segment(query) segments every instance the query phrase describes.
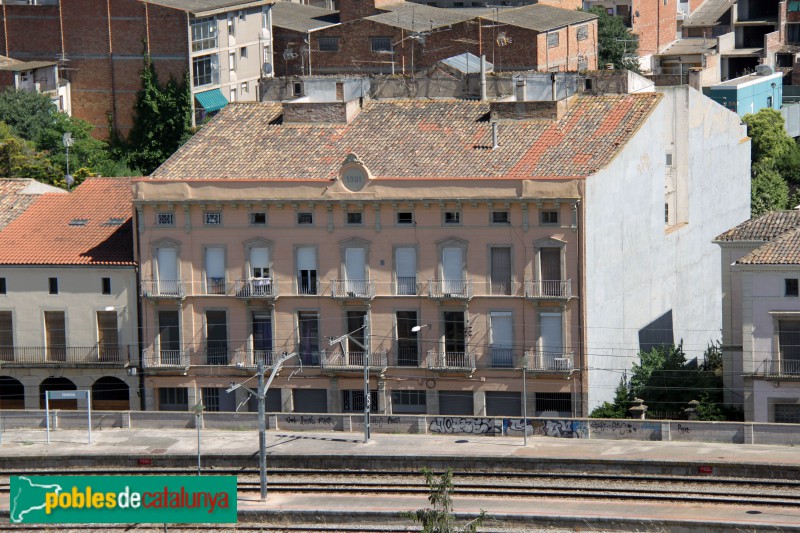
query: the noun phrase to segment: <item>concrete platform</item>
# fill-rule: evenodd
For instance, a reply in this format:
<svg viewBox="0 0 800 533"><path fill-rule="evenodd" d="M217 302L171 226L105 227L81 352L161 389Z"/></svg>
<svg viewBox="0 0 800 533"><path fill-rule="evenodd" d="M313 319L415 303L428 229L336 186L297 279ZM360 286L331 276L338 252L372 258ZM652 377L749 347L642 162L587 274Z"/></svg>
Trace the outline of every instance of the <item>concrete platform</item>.
<svg viewBox="0 0 800 533"><path fill-rule="evenodd" d="M368 467L398 468L447 467L477 470L517 468L557 471L623 471L698 475L700 465L712 467L712 475L738 476L759 473L760 477L800 479L800 453L793 447L746 445L562 439L529 436L527 447L519 437L486 437L377 434L365 445L362 434L345 433L268 432L268 467L300 467L314 465L356 469ZM498 521L576 527L590 523L594 529L625 530L667 529L671 531L748 530L800 530L800 508L739 507L699 504L662 505L624 501L517 500L457 496L454 500L456 512L472 514L484 509ZM0 467L16 469L96 465L136 467L139 458L151 458L153 466L197 465L197 430L117 430L94 431L89 446L86 431L54 431L48 447L44 430L14 430L3 433L0 448ZM257 521L267 516L295 523L339 516L356 522L382 516L396 521L399 512L428 506L424 497L388 496L357 498L333 495L273 494L264 504L251 493L240 493L239 505L241 521ZM214 466L235 465L257 469L257 432L205 430L201 432L201 460L210 475ZM0 509L8 513L8 496L0 497Z"/></svg>

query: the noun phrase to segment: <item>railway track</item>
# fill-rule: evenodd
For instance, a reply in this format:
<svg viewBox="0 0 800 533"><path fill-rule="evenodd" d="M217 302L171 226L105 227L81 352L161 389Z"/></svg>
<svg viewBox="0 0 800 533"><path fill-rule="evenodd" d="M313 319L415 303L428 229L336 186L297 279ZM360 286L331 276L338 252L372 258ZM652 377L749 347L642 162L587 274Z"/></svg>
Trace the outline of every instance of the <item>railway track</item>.
<svg viewBox="0 0 800 533"><path fill-rule="evenodd" d="M467 497L532 499L625 500L641 502L700 503L793 507L800 508L800 481L689 476L587 474L531 472L454 472L454 496ZM317 470L307 469L273 469L267 473L270 493L320 493L367 496L426 496L429 491L419 473L402 470L387 471ZM195 475L197 469L175 468L139 469L107 471L100 469L22 471L0 470L0 494L9 492L9 476L17 475ZM236 475L240 492L258 492L260 488L257 469L236 469L217 468L204 471L205 475Z"/></svg>

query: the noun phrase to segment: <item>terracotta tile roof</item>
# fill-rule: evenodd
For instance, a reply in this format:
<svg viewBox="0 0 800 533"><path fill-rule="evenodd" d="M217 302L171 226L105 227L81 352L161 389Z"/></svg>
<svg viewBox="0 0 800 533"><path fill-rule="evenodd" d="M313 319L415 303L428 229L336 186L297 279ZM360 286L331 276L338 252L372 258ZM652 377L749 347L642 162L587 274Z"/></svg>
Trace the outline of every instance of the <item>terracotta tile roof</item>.
<svg viewBox="0 0 800 533"><path fill-rule="evenodd" d="M486 14L483 18L496 24L516 26L540 32L544 32L575 24L580 24L599 18L594 14L581 11L564 9L544 4L534 4L521 7L502 10L492 14Z"/></svg>
<svg viewBox="0 0 800 533"><path fill-rule="evenodd" d="M755 265L800 265L800 226L784 233L768 243L757 248L747 255L738 260L736 264Z"/></svg>
<svg viewBox="0 0 800 533"><path fill-rule="evenodd" d="M644 122L660 101L658 92L627 95L579 96L571 100L569 109L559 121L543 119L502 121L499 125L499 149L492 150L489 102L441 99L391 100L369 101L350 124L283 124L281 103L235 103L227 107L152 174L152 179L260 179L264 180L303 179L329 180L335 177L346 154L355 151L376 178L457 178L558 179L586 177L609 163Z"/></svg>
<svg viewBox="0 0 800 533"><path fill-rule="evenodd" d="M767 213L757 218L746 221L716 237L715 241L725 241L729 242L740 241L770 241L790 230L800 227L800 211L794 210L788 211L779 211Z"/></svg>
<svg viewBox="0 0 800 533"><path fill-rule="evenodd" d="M134 265L133 238L131 222L132 198L130 178L90 178L69 194L44 193L22 214L0 232L0 264L11 265Z"/></svg>
<svg viewBox="0 0 800 533"><path fill-rule="evenodd" d="M0 178L0 230L1 230L20 215L42 194L46 192L58 192L65 193L67 192L45 184L43 184L31 179Z"/></svg>

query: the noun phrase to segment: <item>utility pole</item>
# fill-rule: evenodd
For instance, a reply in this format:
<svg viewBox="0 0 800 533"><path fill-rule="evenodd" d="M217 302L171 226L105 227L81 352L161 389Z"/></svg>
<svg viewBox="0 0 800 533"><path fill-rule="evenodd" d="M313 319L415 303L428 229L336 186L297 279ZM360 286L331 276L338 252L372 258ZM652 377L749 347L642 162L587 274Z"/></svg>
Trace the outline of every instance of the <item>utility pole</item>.
<svg viewBox="0 0 800 533"><path fill-rule="evenodd" d="M266 445L266 413L265 402L267 393L272 382L285 361L297 355L296 352L288 353L284 351L280 358L275 362L270 376L266 383L264 379L266 369L263 361L259 361L257 366L258 390L254 391L240 383L231 382L230 387L226 392L230 393L239 388L243 388L258 399L259 427L259 460L260 482L260 491L261 501L267 500ZM299 361L302 369L302 360Z"/></svg>
<svg viewBox="0 0 800 533"><path fill-rule="evenodd" d="M329 337L329 345L333 345L341 342L346 339L350 342L352 342L362 349L364 354L363 358L364 368L363 374L364 378L364 444L368 443L370 439L370 427L371 399L369 387L369 335L364 335L365 343L361 343L360 341L353 337L353 334L368 327L369 323L369 317L365 315L364 320L364 325L354 331L345 334L337 338ZM343 354L346 358L349 350L343 347Z"/></svg>

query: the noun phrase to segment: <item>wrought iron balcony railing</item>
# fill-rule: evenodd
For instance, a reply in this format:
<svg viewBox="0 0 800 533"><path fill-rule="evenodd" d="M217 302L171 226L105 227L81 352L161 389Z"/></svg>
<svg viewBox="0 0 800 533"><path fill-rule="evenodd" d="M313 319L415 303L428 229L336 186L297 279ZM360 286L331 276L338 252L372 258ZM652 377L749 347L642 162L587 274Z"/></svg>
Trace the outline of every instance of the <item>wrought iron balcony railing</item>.
<svg viewBox="0 0 800 533"><path fill-rule="evenodd" d="M542 372L567 373L573 370L574 366L574 361L573 352L554 352L530 350L526 352L527 364L527 370L531 371Z"/></svg>
<svg viewBox="0 0 800 533"><path fill-rule="evenodd" d="M372 299L375 295L375 284L373 280L353 280L331 279L331 294L334 299Z"/></svg>
<svg viewBox="0 0 800 533"><path fill-rule="evenodd" d="M474 371L476 367L474 352L446 352L428 351L427 358L428 368L432 370Z"/></svg>
<svg viewBox="0 0 800 533"><path fill-rule="evenodd" d="M471 299L473 295L473 283L471 279L461 279L457 280L429 280L429 297L433 299L444 299L467 300Z"/></svg>
<svg viewBox="0 0 800 533"><path fill-rule="evenodd" d="M321 354L321 366L326 369L333 370L364 370L365 352L359 351L349 351L348 353L323 351ZM387 362L388 350L383 350L369 353L369 368L372 370L384 371L387 367Z"/></svg>
<svg viewBox="0 0 800 533"><path fill-rule="evenodd" d="M181 280L165 280L143 279L141 282L141 296L145 298L154 298L181 299L185 297L185 283Z"/></svg>
<svg viewBox="0 0 800 533"><path fill-rule="evenodd" d="M525 281L525 297L532 300L566 300L570 299L572 295L571 286L571 279L566 280L536 280L538 281L529 280Z"/></svg>
<svg viewBox="0 0 800 533"><path fill-rule="evenodd" d="M0 364L33 365L79 365L83 366L126 365L130 364L130 346L115 346L96 344L88 347L58 346L23 347L17 346L0 346Z"/></svg>
<svg viewBox="0 0 800 533"><path fill-rule="evenodd" d="M278 282L276 276L264 278L242 279L236 280L234 286L234 293L236 298L251 299L271 299L276 298L279 294Z"/></svg>

